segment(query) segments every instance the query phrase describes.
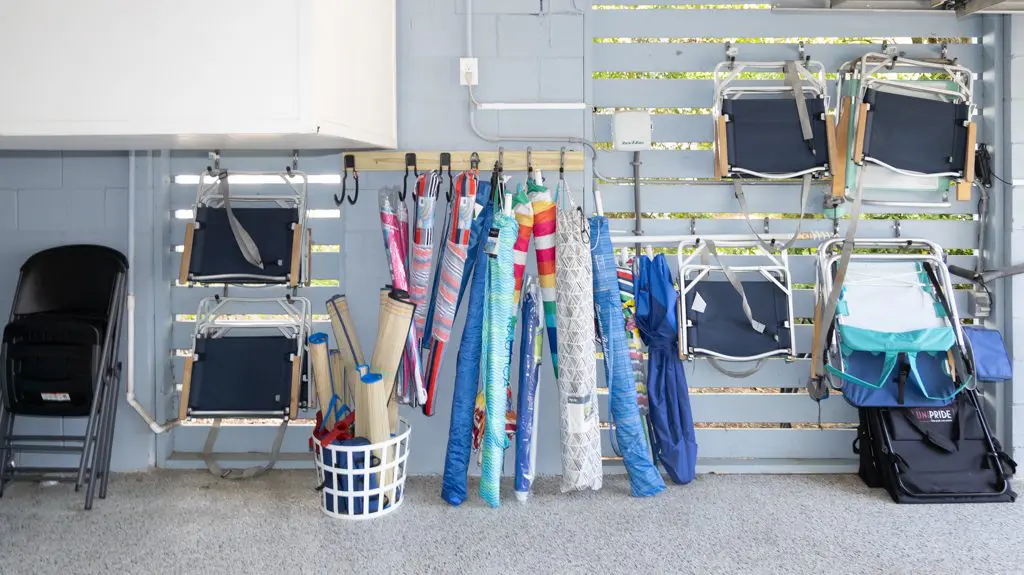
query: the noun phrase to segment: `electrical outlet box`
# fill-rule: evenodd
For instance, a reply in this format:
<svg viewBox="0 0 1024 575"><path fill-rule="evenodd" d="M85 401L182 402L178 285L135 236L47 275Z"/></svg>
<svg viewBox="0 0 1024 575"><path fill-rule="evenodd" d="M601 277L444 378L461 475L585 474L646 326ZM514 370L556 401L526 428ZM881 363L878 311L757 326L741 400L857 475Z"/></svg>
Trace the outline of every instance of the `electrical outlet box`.
<svg viewBox="0 0 1024 575"><path fill-rule="evenodd" d="M460 58L460 85L465 86L477 86L479 82L478 58Z"/></svg>
<svg viewBox="0 0 1024 575"><path fill-rule="evenodd" d="M651 149L653 126L650 113L639 111L627 111L614 114L612 124L613 148L617 151L643 151Z"/></svg>

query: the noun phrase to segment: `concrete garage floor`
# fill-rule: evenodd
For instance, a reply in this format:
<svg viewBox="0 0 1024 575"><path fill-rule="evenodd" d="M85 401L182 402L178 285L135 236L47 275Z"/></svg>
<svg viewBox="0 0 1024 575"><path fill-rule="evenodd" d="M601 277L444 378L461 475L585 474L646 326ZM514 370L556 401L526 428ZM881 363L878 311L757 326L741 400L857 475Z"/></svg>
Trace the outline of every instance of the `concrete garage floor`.
<svg viewBox="0 0 1024 575"><path fill-rule="evenodd" d="M898 506L879 490L869 490L854 476L702 476L690 486L672 486L658 498L630 499L625 476L606 476L604 489L597 493L559 494L557 478L541 478L535 496L526 506L516 502L506 481L501 509L486 509L475 494L460 508L451 508L439 499L439 478L410 478L406 505L390 516L370 522L335 521L319 513L312 472L278 471L250 481L219 480L205 472L160 472L115 476L107 501L97 500L93 512L82 511L82 498L66 485L15 484L0 502L0 573L7 575L65 573L216 573L308 573L315 574L374 573L654 573L1024 573L1024 504Z"/></svg>

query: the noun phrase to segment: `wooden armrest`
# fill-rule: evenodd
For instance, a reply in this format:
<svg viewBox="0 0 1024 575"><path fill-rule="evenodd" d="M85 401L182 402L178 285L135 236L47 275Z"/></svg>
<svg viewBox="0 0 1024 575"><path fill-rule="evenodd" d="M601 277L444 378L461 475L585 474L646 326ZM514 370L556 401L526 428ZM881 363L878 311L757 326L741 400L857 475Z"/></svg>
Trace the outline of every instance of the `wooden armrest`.
<svg viewBox="0 0 1024 575"><path fill-rule="evenodd" d="M311 228L307 228L307 241L305 279L305 284L308 288L311 284L312 276L312 257L313 237Z"/></svg>
<svg viewBox="0 0 1024 575"><path fill-rule="evenodd" d="M297 353L292 359L292 380L289 415L289 420L296 420L299 410L298 405L302 380L301 375L301 371L302 363Z"/></svg>
<svg viewBox="0 0 1024 575"><path fill-rule="evenodd" d="M190 397L190 391L193 365L194 361L193 356L189 356L186 361L184 368L182 390L180 395L179 416L179 421L185 421L188 417L188 405Z"/></svg>
<svg viewBox="0 0 1024 575"><path fill-rule="evenodd" d="M864 156L864 144L867 118L869 111L869 105L866 103L860 103L859 108L857 121L857 125L853 155L853 161L858 165L863 164Z"/></svg>
<svg viewBox="0 0 1024 575"><path fill-rule="evenodd" d="M976 123L970 122L967 126L968 130L964 173L963 178L957 185L956 195L957 201L967 201L971 199L973 184L975 177L975 156L977 140L977 134Z"/></svg>
<svg viewBox="0 0 1024 575"><path fill-rule="evenodd" d="M728 157L726 119L724 116L718 116L715 133L716 143L716 159L715 174L718 179L722 179L728 175Z"/></svg>
<svg viewBox="0 0 1024 575"><path fill-rule="evenodd" d="M301 250L302 228L296 225L293 235L292 253L291 266L289 280L289 285L294 288L300 284L300 264Z"/></svg>
<svg viewBox="0 0 1024 575"><path fill-rule="evenodd" d="M852 97L843 97L840 107L838 121L838 127L833 138L835 145L835 151L830 160L833 177L832 195L837 198L845 196L849 143L850 115L852 103Z"/></svg>
<svg viewBox="0 0 1024 575"><path fill-rule="evenodd" d="M193 245L195 226L193 221L187 224L186 229L183 254L182 254L179 272L179 283L184 284L190 283L188 278Z"/></svg>

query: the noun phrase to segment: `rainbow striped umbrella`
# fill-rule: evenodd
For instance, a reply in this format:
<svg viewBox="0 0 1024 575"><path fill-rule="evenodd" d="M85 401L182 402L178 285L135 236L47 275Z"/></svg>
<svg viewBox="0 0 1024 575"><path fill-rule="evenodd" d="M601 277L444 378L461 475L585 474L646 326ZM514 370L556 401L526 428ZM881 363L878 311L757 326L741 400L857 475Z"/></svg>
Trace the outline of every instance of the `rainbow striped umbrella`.
<svg viewBox="0 0 1024 575"><path fill-rule="evenodd" d="M530 179L527 184L533 211L533 232L535 236L535 246L539 278L549 345L555 377L558 378L558 347L556 321L556 291L555 280L556 264L555 243L556 221L556 206L548 188L542 185L540 180Z"/></svg>

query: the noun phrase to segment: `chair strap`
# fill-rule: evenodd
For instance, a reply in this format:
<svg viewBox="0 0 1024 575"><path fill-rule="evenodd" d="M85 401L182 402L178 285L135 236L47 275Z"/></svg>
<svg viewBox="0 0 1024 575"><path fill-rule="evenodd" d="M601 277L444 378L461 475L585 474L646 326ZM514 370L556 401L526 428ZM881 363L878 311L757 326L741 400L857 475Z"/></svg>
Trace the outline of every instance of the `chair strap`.
<svg viewBox="0 0 1024 575"><path fill-rule="evenodd" d="M933 288L934 295L941 305L952 328L957 335L956 340L957 353L953 354L953 360L957 373L957 378L962 379L965 384L970 384L974 374L974 365L967 359L970 357L961 342L962 338L960 326L953 324L955 315L952 310L951 305L934 269L931 264L925 262L922 266Z"/></svg>
<svg viewBox="0 0 1024 575"><path fill-rule="evenodd" d="M227 169L222 169L218 174L219 186L222 196L230 228L240 251L245 260L252 265L262 270L264 267L259 249L250 235L236 217L230 203L229 177Z"/></svg>
<svg viewBox="0 0 1024 575"><path fill-rule="evenodd" d="M220 466L213 457L213 449L223 420L219 418L214 420L203 448L202 457L209 471L220 478L235 480L254 478L272 469L279 459L280 452L290 419L284 418L278 428L270 451L268 455L268 462L261 466L256 466L244 469L225 469Z"/></svg>
<svg viewBox="0 0 1024 575"><path fill-rule="evenodd" d="M774 333L774 329L770 329L763 323L756 320L753 315L751 307L742 284L734 270L723 262L718 253L717 248L714 242L709 240L705 240L708 250L717 262L719 266L729 282L741 298L743 310L753 330L761 334L767 335L777 340L778 336Z"/></svg>
<svg viewBox="0 0 1024 575"><path fill-rule="evenodd" d="M707 357L708 363L715 369L724 375L736 379L740 379L752 376L760 370L764 363L764 359L757 360L753 366L745 370L730 370L724 367L720 361L713 357Z"/></svg>
<svg viewBox="0 0 1024 575"><path fill-rule="evenodd" d="M812 182L812 178L810 174L805 174L802 179L800 201L800 215L796 229L792 237L780 247L776 246L774 241L769 242L763 239L754 227L752 223L750 214L741 182L738 180L734 180L734 194L738 202L746 223L751 232L758 242L765 250L770 252L776 250L789 250L799 238L801 233L804 218L806 214L806 205Z"/></svg>
<svg viewBox="0 0 1024 575"><path fill-rule="evenodd" d="M862 207L864 172L863 167L857 175L857 185L855 189L853 201L849 216L850 221L848 226L833 282L833 286L828 298L823 304L821 317L817 319L814 327L815 331L823 330L826 337L835 319L840 298L854 247L854 242ZM815 338L823 348L817 349L811 357L818 357L814 362L812 376L807 387L809 395L816 400L824 399L828 393L828 389L824 382L825 364L825 351L829 348L828 337Z"/></svg>
<svg viewBox="0 0 1024 575"><path fill-rule="evenodd" d="M814 141L814 137L809 115L796 61L790 60L785 62L784 69L784 73L786 82L792 89L793 95L797 109L801 128L802 136L813 156L816 152Z"/></svg>

